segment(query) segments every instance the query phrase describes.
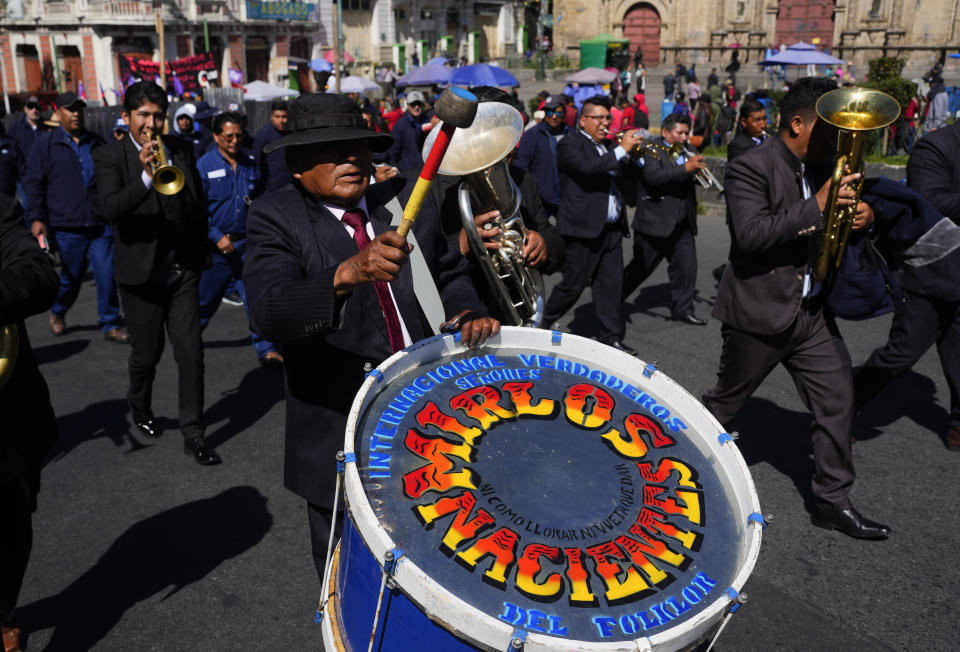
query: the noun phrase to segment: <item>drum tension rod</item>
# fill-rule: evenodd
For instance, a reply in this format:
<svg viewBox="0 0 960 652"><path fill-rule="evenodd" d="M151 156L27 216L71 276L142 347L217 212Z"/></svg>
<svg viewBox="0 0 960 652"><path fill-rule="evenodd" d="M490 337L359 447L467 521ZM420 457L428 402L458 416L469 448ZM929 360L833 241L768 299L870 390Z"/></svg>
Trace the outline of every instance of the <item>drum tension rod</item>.
<svg viewBox="0 0 960 652"><path fill-rule="evenodd" d="M728 611L725 615L719 627L713 637L706 651L710 652L721 633L729 621L730 617L744 604L748 601L748 597L746 593L738 592L732 586L725 591L725 595L731 600L731 605Z"/></svg>
<svg viewBox="0 0 960 652"><path fill-rule="evenodd" d="M728 442L733 441L739 439L739 431L732 431L729 433L724 432L718 435L718 440L721 445L725 444Z"/></svg>
<svg viewBox="0 0 960 652"><path fill-rule="evenodd" d="M772 514L763 515L758 512L753 512L748 517L748 523L756 523L760 525L763 530L769 525L773 518Z"/></svg>
<svg viewBox="0 0 960 652"><path fill-rule="evenodd" d="M378 382L382 382L384 377L382 371L379 369L374 369L371 362L365 363L363 368L365 377L374 376Z"/></svg>
<svg viewBox="0 0 960 652"><path fill-rule="evenodd" d="M642 373L645 378L651 378L654 373L657 369L659 365L659 361L655 361L647 364Z"/></svg>
<svg viewBox="0 0 960 652"><path fill-rule="evenodd" d="M396 589L396 585L392 580L392 576L395 571L398 561L406 554L399 548L394 548L385 552L383 571L375 615L369 641L368 652L372 652L378 628L384 592L386 586L389 578L391 582L390 590Z"/></svg>
<svg viewBox="0 0 960 652"><path fill-rule="evenodd" d="M332 553L336 529L340 493L342 484L342 478L346 463L356 463L356 454L339 451L336 456L337 465L336 484L329 538L328 543L322 590L322 598L318 606L315 618L315 623L320 624L323 618L326 606L329 600L329 583L332 566Z"/></svg>
<svg viewBox="0 0 960 652"><path fill-rule="evenodd" d="M523 646L526 640L528 633L527 631L521 628L514 628L513 633L511 636L510 643L507 652L514 650L520 650Z"/></svg>

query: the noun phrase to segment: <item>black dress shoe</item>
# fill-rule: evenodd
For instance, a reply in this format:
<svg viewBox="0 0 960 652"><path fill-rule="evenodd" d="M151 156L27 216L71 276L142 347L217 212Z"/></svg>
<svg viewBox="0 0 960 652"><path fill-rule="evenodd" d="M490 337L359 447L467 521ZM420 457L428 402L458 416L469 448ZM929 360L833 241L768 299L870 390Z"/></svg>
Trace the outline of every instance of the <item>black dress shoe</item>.
<svg viewBox="0 0 960 652"><path fill-rule="evenodd" d="M822 506L818 505L812 511L811 518L813 525L826 529L837 530L852 537L862 539L885 539L892 532L888 526L872 521L864 517L852 506L846 509L842 509L831 506Z"/></svg>
<svg viewBox="0 0 960 652"><path fill-rule="evenodd" d="M708 322L695 316L693 313L687 315L681 316L673 316L671 320L683 323L688 325L701 326L705 326Z"/></svg>
<svg viewBox="0 0 960 652"><path fill-rule="evenodd" d="M153 417L148 417L146 418L134 419L134 423L137 429L145 436L152 439L160 438L162 431Z"/></svg>
<svg viewBox="0 0 960 652"><path fill-rule="evenodd" d="M194 437L184 440L184 453L192 456L197 463L203 465L216 465L222 462L221 458L212 448L208 448L202 437Z"/></svg>
<svg viewBox="0 0 960 652"><path fill-rule="evenodd" d="M605 342L606 345L621 351L629 355L634 356L637 354L637 351L628 345L618 340L612 340L614 341Z"/></svg>

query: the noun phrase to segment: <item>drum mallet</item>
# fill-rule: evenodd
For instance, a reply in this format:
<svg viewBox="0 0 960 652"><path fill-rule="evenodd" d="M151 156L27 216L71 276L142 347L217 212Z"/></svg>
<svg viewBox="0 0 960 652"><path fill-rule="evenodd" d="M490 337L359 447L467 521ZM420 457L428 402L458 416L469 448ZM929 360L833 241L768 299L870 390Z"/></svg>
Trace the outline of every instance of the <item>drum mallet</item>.
<svg viewBox="0 0 960 652"><path fill-rule="evenodd" d="M436 138L413 190L410 198L405 206L402 220L398 226L397 233L405 237L412 226L422 206L424 200L456 128L466 128L471 126L476 115L478 102L476 96L463 88L451 87L441 94L436 104L435 113L442 121L442 126Z"/></svg>

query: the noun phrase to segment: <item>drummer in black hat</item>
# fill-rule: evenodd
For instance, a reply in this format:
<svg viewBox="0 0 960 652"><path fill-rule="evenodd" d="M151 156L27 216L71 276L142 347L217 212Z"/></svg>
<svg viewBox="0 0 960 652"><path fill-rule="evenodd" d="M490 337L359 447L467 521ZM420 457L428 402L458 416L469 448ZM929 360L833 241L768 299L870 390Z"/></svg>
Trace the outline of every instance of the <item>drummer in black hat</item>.
<svg viewBox="0 0 960 652"><path fill-rule="evenodd" d="M435 311L420 306L423 283L436 284L443 316L461 328L461 340L472 347L499 331L499 323L478 313L480 303L466 273L465 259L449 247L441 231L436 205L424 211L413 227L418 254L424 257L426 278L417 276L408 262L413 247L390 227L413 186L400 176L371 186L372 154L389 148L394 138L367 128L359 106L347 97L330 93L301 95L289 105L286 135L264 147L265 154L283 147L294 184L266 194L253 203L248 216L248 247L244 275L252 327L263 337L278 344L285 361L286 400L285 486L307 500L314 559L322 579L332 514L336 471L336 453L342 447L347 415L355 394L364 380L364 364L378 365L394 352L433 334L437 325L425 317Z"/></svg>

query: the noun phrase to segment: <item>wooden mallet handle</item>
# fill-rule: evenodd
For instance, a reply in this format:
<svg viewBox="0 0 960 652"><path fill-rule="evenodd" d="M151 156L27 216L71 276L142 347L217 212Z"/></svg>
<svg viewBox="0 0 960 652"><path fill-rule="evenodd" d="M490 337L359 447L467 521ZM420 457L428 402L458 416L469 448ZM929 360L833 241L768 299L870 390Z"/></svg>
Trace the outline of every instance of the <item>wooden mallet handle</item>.
<svg viewBox="0 0 960 652"><path fill-rule="evenodd" d="M470 127L476 115L478 101L475 95L464 89L457 87L453 87L443 92L438 100L435 111L437 115L443 122L404 210L403 218L396 231L405 238L418 214L452 137L456 129Z"/></svg>

